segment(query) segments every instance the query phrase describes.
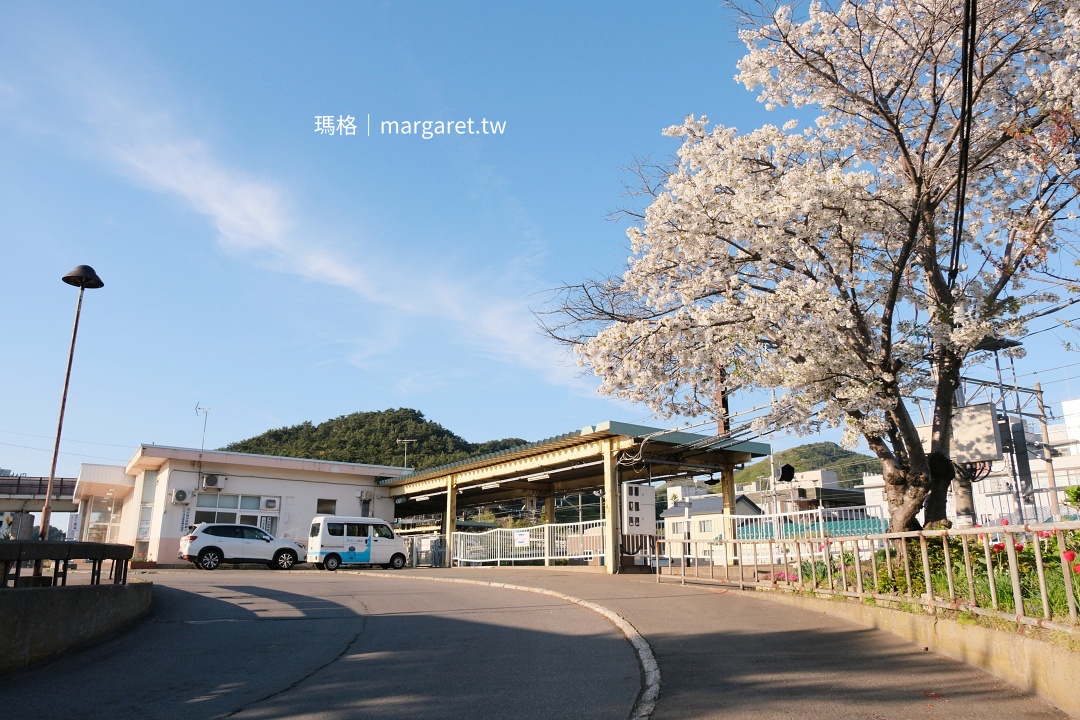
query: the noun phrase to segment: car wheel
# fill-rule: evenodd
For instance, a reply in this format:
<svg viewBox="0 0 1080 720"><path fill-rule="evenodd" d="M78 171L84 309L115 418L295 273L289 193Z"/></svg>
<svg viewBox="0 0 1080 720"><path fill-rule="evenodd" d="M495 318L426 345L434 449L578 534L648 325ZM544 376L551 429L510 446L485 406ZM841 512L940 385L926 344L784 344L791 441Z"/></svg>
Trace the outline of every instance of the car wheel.
<svg viewBox="0 0 1080 720"><path fill-rule="evenodd" d="M399 570L405 567L406 563L406 557L399 553L392 556L389 566L395 570Z"/></svg>
<svg viewBox="0 0 1080 720"><path fill-rule="evenodd" d="M218 568L223 560L221 552L215 548L208 548L201 551L197 558L197 566L204 570L213 570Z"/></svg>
<svg viewBox="0 0 1080 720"><path fill-rule="evenodd" d="M295 565L297 558L295 554L288 550L281 550L275 556L273 562L273 567L282 570L289 570Z"/></svg>
<svg viewBox="0 0 1080 720"><path fill-rule="evenodd" d="M323 564L326 570L331 571L336 571L340 567L341 563L340 559L337 555L331 554L326 557Z"/></svg>

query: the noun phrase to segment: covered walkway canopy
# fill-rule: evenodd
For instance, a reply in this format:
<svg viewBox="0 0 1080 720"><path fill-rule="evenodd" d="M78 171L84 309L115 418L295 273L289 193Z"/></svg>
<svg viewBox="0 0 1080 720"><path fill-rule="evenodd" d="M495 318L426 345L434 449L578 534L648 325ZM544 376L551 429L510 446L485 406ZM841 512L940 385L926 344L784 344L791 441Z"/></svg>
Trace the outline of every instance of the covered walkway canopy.
<svg viewBox="0 0 1080 720"><path fill-rule="evenodd" d="M728 512L734 512L734 467L769 453L768 444L608 421L555 437L468 460L378 481L397 502L397 516L443 513L446 534L454 532L457 509L543 498L548 519L552 518L555 498L595 489L604 490L605 540L605 562L608 572L615 572L618 564L620 501L623 483L665 480L707 474L718 475L723 485L725 503L733 503Z"/></svg>

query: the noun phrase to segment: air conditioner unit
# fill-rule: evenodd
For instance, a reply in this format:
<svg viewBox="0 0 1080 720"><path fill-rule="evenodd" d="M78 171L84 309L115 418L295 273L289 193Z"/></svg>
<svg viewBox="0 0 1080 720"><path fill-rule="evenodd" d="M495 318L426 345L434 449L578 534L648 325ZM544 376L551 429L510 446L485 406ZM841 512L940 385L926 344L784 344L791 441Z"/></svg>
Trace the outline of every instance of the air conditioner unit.
<svg viewBox="0 0 1080 720"><path fill-rule="evenodd" d="M265 510L277 510L279 505L279 499L275 497L263 497L261 500L260 509Z"/></svg>
<svg viewBox="0 0 1080 720"><path fill-rule="evenodd" d="M204 491L210 491L214 492L222 490L226 479L226 476L215 474L208 474L203 477L201 485Z"/></svg>
<svg viewBox="0 0 1080 720"><path fill-rule="evenodd" d="M172 503L179 505L187 505L189 502L190 495L188 491L183 489L175 489L172 494Z"/></svg>

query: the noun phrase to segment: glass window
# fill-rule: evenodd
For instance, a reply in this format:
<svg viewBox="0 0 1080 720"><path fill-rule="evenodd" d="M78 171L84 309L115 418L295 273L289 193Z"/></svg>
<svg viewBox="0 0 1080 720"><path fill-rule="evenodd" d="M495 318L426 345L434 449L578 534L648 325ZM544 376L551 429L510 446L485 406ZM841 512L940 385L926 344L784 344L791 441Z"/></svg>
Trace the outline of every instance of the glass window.
<svg viewBox="0 0 1080 720"><path fill-rule="evenodd" d="M212 508L217 507L217 495L210 493L202 492L197 495L196 503L196 507L207 507Z"/></svg>
<svg viewBox="0 0 1080 720"><path fill-rule="evenodd" d="M269 536L264 532L256 528L252 528L244 527L246 528L241 528L244 538L250 540L258 540L260 541L269 540Z"/></svg>
<svg viewBox="0 0 1080 720"><path fill-rule="evenodd" d="M154 470L150 470L144 472L143 481L143 485L141 502L152 504L154 501L158 472Z"/></svg>
<svg viewBox="0 0 1080 720"><path fill-rule="evenodd" d="M218 512L216 515L216 522L223 523L234 523L238 520L235 512Z"/></svg>
<svg viewBox="0 0 1080 720"><path fill-rule="evenodd" d="M195 511L193 522L197 525L206 522L214 522L215 520L216 513L212 511Z"/></svg>
<svg viewBox="0 0 1080 720"><path fill-rule="evenodd" d="M393 533L389 526L383 525L372 525L373 534L377 537L391 539L393 538Z"/></svg>
<svg viewBox="0 0 1080 720"><path fill-rule="evenodd" d="M368 537L368 524L348 523L346 526L346 535L350 537Z"/></svg>
<svg viewBox="0 0 1080 720"><path fill-rule="evenodd" d="M311 526L309 533L309 537L318 537L321 531L321 522L314 522Z"/></svg>
<svg viewBox="0 0 1080 720"><path fill-rule="evenodd" d="M253 525L258 525L258 515L247 515L241 514L239 519L240 523L244 524Z"/></svg>
<svg viewBox="0 0 1080 720"><path fill-rule="evenodd" d="M260 507L260 496L241 496L239 505L240 509L253 509L258 510Z"/></svg>
<svg viewBox="0 0 1080 720"><path fill-rule="evenodd" d="M220 494L218 497L217 507L222 508L230 508L234 509L238 507L239 495L230 495Z"/></svg>
<svg viewBox="0 0 1080 720"><path fill-rule="evenodd" d="M344 535L344 523L327 523L327 534L331 536L339 537Z"/></svg>
<svg viewBox="0 0 1080 720"><path fill-rule="evenodd" d="M336 514L336 500L332 499L318 499L316 511L319 514Z"/></svg>

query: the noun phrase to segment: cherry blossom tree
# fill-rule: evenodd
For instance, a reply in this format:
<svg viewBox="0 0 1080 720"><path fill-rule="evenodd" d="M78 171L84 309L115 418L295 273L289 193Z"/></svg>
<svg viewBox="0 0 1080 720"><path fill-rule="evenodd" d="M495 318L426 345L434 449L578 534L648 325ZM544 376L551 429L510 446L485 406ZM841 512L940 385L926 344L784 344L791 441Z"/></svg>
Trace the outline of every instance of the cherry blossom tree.
<svg viewBox="0 0 1080 720"><path fill-rule="evenodd" d="M916 514L925 507L927 524L945 521L945 497L956 469L949 456L954 404L963 365L985 338L1022 338L1031 321L1075 302L1078 283L1072 215L1080 184L1080 127L1076 112L1080 98L1080 1L980 0L973 36L969 82L963 83L964 8L954 0L846 0L831 6L739 8L747 51L735 77L772 109L787 106L814 120L801 127L794 121L742 133L693 116L664 132L682 141L677 160L658 184L646 185L652 202L628 233L632 254L622 275L563 287L556 309L542 321L547 333L573 346L579 361L602 378L601 392L647 403L662 416L716 413L716 391L776 389L779 396L758 429L784 427L807 433L819 423L842 427L851 445L861 436L882 462L893 531L917 528ZM924 450L909 408L915 393L930 394L934 406L931 445Z"/></svg>

